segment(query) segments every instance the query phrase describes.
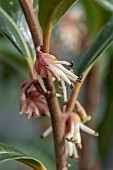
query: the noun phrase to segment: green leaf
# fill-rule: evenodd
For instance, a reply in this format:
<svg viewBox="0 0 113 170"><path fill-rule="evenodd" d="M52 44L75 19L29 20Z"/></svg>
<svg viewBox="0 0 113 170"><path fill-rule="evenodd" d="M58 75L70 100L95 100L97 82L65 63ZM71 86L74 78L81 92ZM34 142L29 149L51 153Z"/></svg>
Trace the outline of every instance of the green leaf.
<svg viewBox="0 0 113 170"><path fill-rule="evenodd" d="M6 1L1 0L0 3L0 32L10 40L16 47L25 57L29 58L34 55L34 48L30 32L26 22L25 19L24 15L22 11L18 2L18 1L13 0L9 1L10 0L4 0Z"/></svg>
<svg viewBox="0 0 113 170"><path fill-rule="evenodd" d="M105 18L104 16L103 18L103 12L101 6L98 5L95 1L87 0L82 0L82 4L85 11L86 17L87 17L87 21L89 29L88 31L90 35L91 38L94 37L97 32L102 24L102 23ZM104 12L105 14L105 11ZM94 15L95 14L97 15Z"/></svg>
<svg viewBox="0 0 113 170"><path fill-rule="evenodd" d="M54 26L58 21L67 11L72 5L73 3L77 1L78 0L53 0L55 1L51 0L40 0L39 3L39 19L43 32L45 32L49 29L47 28L52 28L52 26Z"/></svg>
<svg viewBox="0 0 113 170"><path fill-rule="evenodd" d="M94 0L97 2L102 6L106 8L108 10L112 12L113 12L113 0Z"/></svg>
<svg viewBox="0 0 113 170"><path fill-rule="evenodd" d="M1 142L0 147L0 163L10 160L16 160L23 163L36 170L46 170L46 169L42 163L38 160L28 156L21 152L16 149L13 148L5 144L2 144Z"/></svg>
<svg viewBox="0 0 113 170"><path fill-rule="evenodd" d="M84 72L99 56L106 48L107 47L108 47L113 40L113 16L105 25L102 29L97 35L96 37L90 45L83 53L80 59L78 69L77 67L77 71L78 75Z"/></svg>
<svg viewBox="0 0 113 170"><path fill-rule="evenodd" d="M99 155L101 158L106 154L107 150L111 147L112 143L113 135L113 122L112 124L113 120L113 94L112 96L113 88L113 54L112 56L113 52L113 46L111 46L109 50L107 52L109 56L106 56L107 58L108 63L106 69L104 70L105 74L104 84L105 88L106 89L104 94L105 96L105 106L101 106L104 107L105 107L102 120L100 124L99 125L98 129L99 133L99 141L98 139L99 145Z"/></svg>
<svg viewBox="0 0 113 170"><path fill-rule="evenodd" d="M1 61L0 68L3 63L4 63L8 66L12 67L14 70L14 72L19 73L19 75L26 77L27 77L28 73L27 75L27 64L23 57L20 54L13 46L12 44L7 41L5 40L7 39L1 38L0 39L0 63Z"/></svg>

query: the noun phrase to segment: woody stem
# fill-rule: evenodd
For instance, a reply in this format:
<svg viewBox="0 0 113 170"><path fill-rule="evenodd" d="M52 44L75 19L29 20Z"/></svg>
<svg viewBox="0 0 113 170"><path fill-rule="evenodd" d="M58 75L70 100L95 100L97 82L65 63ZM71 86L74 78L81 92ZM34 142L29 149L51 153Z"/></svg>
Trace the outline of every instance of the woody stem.
<svg viewBox="0 0 113 170"><path fill-rule="evenodd" d="M65 146L65 141L64 137L65 133L65 126L64 121L62 118L61 110L56 96L56 92L51 78L51 75L48 71L48 77L45 81L45 84L48 91L50 91L50 95L46 95L47 102L49 107L51 118L53 131L54 141L55 150L56 164L56 168L57 170L61 170L65 167L67 163L66 164ZM33 7L32 0L18 0L20 4L26 18L33 40L35 47L35 49L39 46L41 45L41 41L38 23L34 12ZM51 30L49 28L43 35L43 52L49 53L50 34Z"/></svg>
<svg viewBox="0 0 113 170"><path fill-rule="evenodd" d="M47 73L48 74L48 78L49 79L45 80L45 84L48 91L50 91L50 94L46 96L46 97L48 104L51 116L52 125L53 131L54 143L55 151L56 165L56 169L58 170L62 170L66 165L67 164L65 152L65 125L64 121L62 117L61 111L56 95L56 93L54 85L52 81L51 75L48 71ZM46 32L43 33L43 51L47 53L49 53L50 36L51 30L49 27Z"/></svg>

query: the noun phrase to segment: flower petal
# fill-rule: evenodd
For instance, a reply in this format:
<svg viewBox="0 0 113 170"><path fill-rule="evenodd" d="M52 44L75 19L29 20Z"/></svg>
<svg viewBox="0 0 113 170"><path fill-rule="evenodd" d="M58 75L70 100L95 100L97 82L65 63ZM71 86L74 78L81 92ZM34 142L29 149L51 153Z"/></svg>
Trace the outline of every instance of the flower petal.
<svg viewBox="0 0 113 170"><path fill-rule="evenodd" d="M61 79L61 83L63 92L64 102L68 101L67 100L67 94L66 87L65 83L63 79Z"/></svg>
<svg viewBox="0 0 113 170"><path fill-rule="evenodd" d="M72 64L66 61L55 61L50 63L55 64L62 64L70 66Z"/></svg>
<svg viewBox="0 0 113 170"><path fill-rule="evenodd" d="M51 126L45 130L41 136L43 138L45 138L52 133L52 126Z"/></svg>
<svg viewBox="0 0 113 170"><path fill-rule="evenodd" d="M38 73L37 76L37 77L40 85L44 91L46 94L47 92L47 90L45 86L44 82L42 78Z"/></svg>
<svg viewBox="0 0 113 170"><path fill-rule="evenodd" d="M55 78L59 81L60 81L60 77L59 74L57 67L56 69L52 64L49 64L47 68L49 68L49 70L51 70L53 74L54 76L55 74Z"/></svg>
<svg viewBox="0 0 113 170"><path fill-rule="evenodd" d="M57 67L61 70L67 75L68 75L76 80L78 77L79 76L77 76L68 70L63 66L60 64L56 65L58 64L55 64L56 66Z"/></svg>
<svg viewBox="0 0 113 170"><path fill-rule="evenodd" d="M76 136L77 143L81 143L81 137L80 133L81 132L77 133L77 138Z"/></svg>
<svg viewBox="0 0 113 170"><path fill-rule="evenodd" d="M66 75L70 80L76 82L77 78L76 79L68 75Z"/></svg>
<svg viewBox="0 0 113 170"><path fill-rule="evenodd" d="M34 109L33 116L37 118L38 117L40 116L40 111L39 113L38 107L34 107Z"/></svg>
<svg viewBox="0 0 113 170"><path fill-rule="evenodd" d="M29 109L25 112L25 114L28 120L29 119L30 119L32 115L32 111L33 110Z"/></svg>
<svg viewBox="0 0 113 170"><path fill-rule="evenodd" d="M71 82L68 78L66 74L64 72L57 68L59 72L60 77L65 81L71 86L72 83Z"/></svg>
<svg viewBox="0 0 113 170"><path fill-rule="evenodd" d="M80 134L80 130L79 123L74 123L74 127L73 138L75 142L77 139L78 134Z"/></svg>
<svg viewBox="0 0 113 170"><path fill-rule="evenodd" d="M56 93L56 97L62 97L62 94Z"/></svg>
<svg viewBox="0 0 113 170"><path fill-rule="evenodd" d="M75 130L75 126L73 122L71 123L70 134L70 138L73 138L73 135Z"/></svg>
<svg viewBox="0 0 113 170"><path fill-rule="evenodd" d="M83 124L84 123L80 123L80 127L82 131L83 130L85 132L95 136L99 136L98 132L97 132Z"/></svg>
<svg viewBox="0 0 113 170"><path fill-rule="evenodd" d="M73 155L76 160L79 160L79 158L76 145L74 143L73 146Z"/></svg>
<svg viewBox="0 0 113 170"><path fill-rule="evenodd" d="M73 144L71 142L65 141L66 143L66 152L69 157L73 157Z"/></svg>

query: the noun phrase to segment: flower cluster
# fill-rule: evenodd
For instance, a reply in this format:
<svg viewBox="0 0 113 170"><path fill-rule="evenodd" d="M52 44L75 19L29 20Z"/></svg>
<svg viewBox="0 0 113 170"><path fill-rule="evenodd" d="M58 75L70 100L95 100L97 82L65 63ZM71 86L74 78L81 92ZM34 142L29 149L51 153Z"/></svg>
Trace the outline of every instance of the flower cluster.
<svg viewBox="0 0 113 170"><path fill-rule="evenodd" d="M49 93L46 88L44 83L43 78L48 78L48 70L54 78L61 83L62 87L64 100L65 104L62 109L62 113L66 115L65 112L67 100L67 94L65 82L72 88L74 87L74 83L77 82L81 82L82 78L82 76L78 77L72 72L65 68L63 65L67 65L68 67L72 67L74 63L70 63L66 61L58 61L55 56L45 53L42 52L38 46L37 51L37 56L36 60L34 64L35 77L36 77L36 75L38 80L30 80L26 82L21 86L20 99L20 105L21 109L20 110L20 114L26 113L25 114L26 116L29 120L32 116L36 117L40 117L38 116L43 115L49 116L50 115L48 106L45 96L44 98L44 94L49 94ZM77 148L82 149L81 136L80 132L81 130L92 135L97 136L99 134L92 129L86 126L85 123L91 119L91 117L87 115L84 109L79 102L76 101L75 105L76 109L76 113L72 112L67 119L65 125L65 134L66 154L69 156L76 159L79 159ZM42 135L43 138L48 136L52 131L52 127L50 126ZM56 95L57 97L62 95L56 94Z"/></svg>
<svg viewBox="0 0 113 170"><path fill-rule="evenodd" d="M89 134L94 136L98 136L99 135L98 132L97 132L85 125L82 121L80 117L77 113L73 112L72 112L66 122L65 129L65 139L66 151L66 155L72 158L76 158L74 159L79 160L79 156L78 153L77 148L82 149L81 136L80 132L81 130ZM50 126L49 128L45 130L41 137L44 138L51 134L52 132L52 127ZM88 115L87 118L89 117ZM88 119L87 120L88 122Z"/></svg>
<svg viewBox="0 0 113 170"><path fill-rule="evenodd" d="M41 115L45 115L49 116L49 111L47 103L45 97L38 91L37 90L34 86L30 84L29 86L29 81L25 83L24 83L21 88L20 97L20 114L26 113L25 114L28 119L32 118L31 117L31 116L38 117Z"/></svg>
<svg viewBox="0 0 113 170"><path fill-rule="evenodd" d="M73 66L73 62L70 63L66 61L58 61L55 56L51 55L47 53L43 53L38 47L37 50L37 57L36 61L34 65L34 67L38 75L39 77L39 75L43 78L47 78L47 70L50 71L50 72L55 79L60 82L61 82L63 93L64 98L64 102L67 101L67 95L65 82L70 85L71 88L75 87L74 86L73 82L81 82L82 76L79 77L77 76L73 73L64 67L63 65L68 65L66 66L71 67Z"/></svg>
<svg viewBox="0 0 113 170"><path fill-rule="evenodd" d="M74 158L78 160L79 158L77 150L77 146L80 149L82 149L82 145L81 140L80 130L81 130L91 135L98 136L98 133L96 132L92 129L88 127L82 122L80 117L77 113L73 112L72 112L66 123L66 152L68 156L69 154L69 157Z"/></svg>

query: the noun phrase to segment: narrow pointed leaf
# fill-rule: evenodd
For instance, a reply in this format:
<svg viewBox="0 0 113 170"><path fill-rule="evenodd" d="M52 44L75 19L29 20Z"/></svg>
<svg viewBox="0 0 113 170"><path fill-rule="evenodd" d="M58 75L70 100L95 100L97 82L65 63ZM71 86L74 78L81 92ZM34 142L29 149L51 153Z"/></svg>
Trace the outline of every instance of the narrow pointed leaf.
<svg viewBox="0 0 113 170"><path fill-rule="evenodd" d="M103 11L101 7L101 6L98 5L95 1L87 0L82 0L82 2L85 12L87 19L87 24L88 22L89 31L88 29L91 38L94 37L97 32L102 24L103 20L105 20L105 17L103 17ZM105 14L105 11L104 12ZM94 15L95 14L97 15Z"/></svg>
<svg viewBox="0 0 113 170"><path fill-rule="evenodd" d="M55 1L51 0L40 0L39 3L39 19L41 26L43 30L44 33L48 28L49 26L49 28L55 25L58 21L67 11L72 5L73 3L77 1L78 0L53 0Z"/></svg>
<svg viewBox="0 0 113 170"><path fill-rule="evenodd" d="M80 74L84 72L99 56L106 48L107 47L108 47L113 40L113 16L105 25L102 29L98 34L91 44L90 45L86 50L86 51L83 52L83 54L80 59L78 68L77 70L78 74Z"/></svg>
<svg viewBox="0 0 113 170"><path fill-rule="evenodd" d="M99 147L99 151L98 149L99 155L102 159L103 155L106 155L106 153L110 148L112 144L113 134L113 122L112 124L113 116L113 94L112 96L113 92L113 57L112 53L113 55L113 49L112 51L113 46L112 46L108 49L107 54L109 55L105 57L107 57L108 64L105 70L104 70L106 74L105 75L105 82L104 84L106 88L105 96L106 102L107 100L105 107L102 120L99 125L98 130L100 135L99 136L99 141L98 139Z"/></svg>
<svg viewBox="0 0 113 170"><path fill-rule="evenodd" d="M94 0L97 2L102 6L106 8L108 10L112 12L113 12L113 0Z"/></svg>
<svg viewBox="0 0 113 170"><path fill-rule="evenodd" d="M16 160L23 163L36 170L47 170L42 163L38 160L28 156L21 152L16 149L13 148L5 144L2 144L1 142L0 147L0 163L10 160Z"/></svg>

